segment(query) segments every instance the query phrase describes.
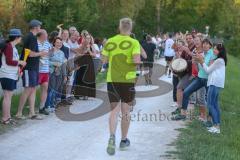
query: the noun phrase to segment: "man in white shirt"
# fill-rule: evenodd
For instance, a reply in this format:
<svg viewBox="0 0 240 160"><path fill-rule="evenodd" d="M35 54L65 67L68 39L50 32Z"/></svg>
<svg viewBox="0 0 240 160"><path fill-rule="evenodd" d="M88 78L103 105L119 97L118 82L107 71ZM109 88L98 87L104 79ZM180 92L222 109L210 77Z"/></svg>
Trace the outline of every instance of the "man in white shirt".
<svg viewBox="0 0 240 160"><path fill-rule="evenodd" d="M70 35L70 39L68 40L68 44L70 48L69 60L70 59L74 58L76 53L77 53L79 48L80 48L80 45L78 43L79 36L80 36L78 31L74 31L76 32L72 32L74 33Z"/></svg>
<svg viewBox="0 0 240 160"><path fill-rule="evenodd" d="M68 41L68 46L70 47L69 60L67 60L71 62L70 64L74 65L74 58L77 53L78 53L80 46L78 43L79 36L80 36L78 31L73 32L70 36L70 39ZM71 97L72 86L74 85L74 70L71 74L71 76L68 82L67 93L67 98L68 100L70 96ZM74 66L73 66L69 68L74 68Z"/></svg>
<svg viewBox="0 0 240 160"><path fill-rule="evenodd" d="M169 66L173 59L175 55L175 53L173 49L172 48L172 47L174 43L173 39L172 38L172 34L169 34L168 38L165 43L165 49L164 53L165 59L167 64L165 70L165 74L166 76L168 71L168 77L171 78L171 69L170 71Z"/></svg>

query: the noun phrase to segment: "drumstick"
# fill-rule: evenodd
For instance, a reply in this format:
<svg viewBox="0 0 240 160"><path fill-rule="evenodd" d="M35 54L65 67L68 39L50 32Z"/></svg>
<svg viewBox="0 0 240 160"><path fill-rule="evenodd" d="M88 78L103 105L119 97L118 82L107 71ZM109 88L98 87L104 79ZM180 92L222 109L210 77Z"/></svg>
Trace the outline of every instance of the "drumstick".
<svg viewBox="0 0 240 160"><path fill-rule="evenodd" d="M59 24L58 26L57 24L57 28L60 30L63 28L60 28L64 25L63 24Z"/></svg>

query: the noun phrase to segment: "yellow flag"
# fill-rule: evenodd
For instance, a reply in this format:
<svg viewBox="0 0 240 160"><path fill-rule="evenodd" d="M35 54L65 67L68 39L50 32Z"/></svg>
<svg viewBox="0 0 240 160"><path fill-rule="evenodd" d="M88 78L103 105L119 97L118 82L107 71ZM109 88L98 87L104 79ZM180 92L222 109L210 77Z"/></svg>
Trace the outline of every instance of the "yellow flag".
<svg viewBox="0 0 240 160"><path fill-rule="evenodd" d="M26 62L27 59L31 51L32 50L26 49L24 51L24 61Z"/></svg>

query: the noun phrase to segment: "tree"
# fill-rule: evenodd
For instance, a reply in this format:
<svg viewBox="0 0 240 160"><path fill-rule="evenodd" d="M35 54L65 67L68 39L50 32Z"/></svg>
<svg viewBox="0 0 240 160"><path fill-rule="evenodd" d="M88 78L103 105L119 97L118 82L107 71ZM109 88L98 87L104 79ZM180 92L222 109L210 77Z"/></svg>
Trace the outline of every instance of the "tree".
<svg viewBox="0 0 240 160"><path fill-rule="evenodd" d="M26 28L26 24L22 14L23 6L23 1L21 0L11 0L7 1L2 1L0 4L0 18L1 16L0 23L0 34L2 34L6 35L9 29L14 27L19 28Z"/></svg>

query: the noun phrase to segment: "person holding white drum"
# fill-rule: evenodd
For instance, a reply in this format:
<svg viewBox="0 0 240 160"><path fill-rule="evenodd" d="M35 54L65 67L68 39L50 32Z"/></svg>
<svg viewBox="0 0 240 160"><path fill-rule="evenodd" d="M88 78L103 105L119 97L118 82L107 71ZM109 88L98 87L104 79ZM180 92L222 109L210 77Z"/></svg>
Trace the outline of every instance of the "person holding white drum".
<svg viewBox="0 0 240 160"><path fill-rule="evenodd" d="M198 64L199 71L198 73L198 77L195 78L187 88L185 88L183 94L183 98L181 108L181 113L172 118L172 120L185 120L187 115L187 110L189 102L189 99L190 95L198 90L203 87L207 87L207 83L208 75L201 65ZM215 59L216 57L213 52L211 40L207 39L204 39L203 42L204 60L205 64L209 66L211 61ZM209 125L209 127L213 124Z"/></svg>
<svg viewBox="0 0 240 160"><path fill-rule="evenodd" d="M192 58L190 50L186 47L185 48L185 44L183 40L179 39L176 43L173 48L178 56L179 58L176 59L172 62L171 67L173 71L174 74L178 75L179 79L179 82L177 86L177 100L178 106L181 106L182 100L183 90L191 83L192 65ZM180 113L180 109L179 107L171 114L176 114Z"/></svg>

